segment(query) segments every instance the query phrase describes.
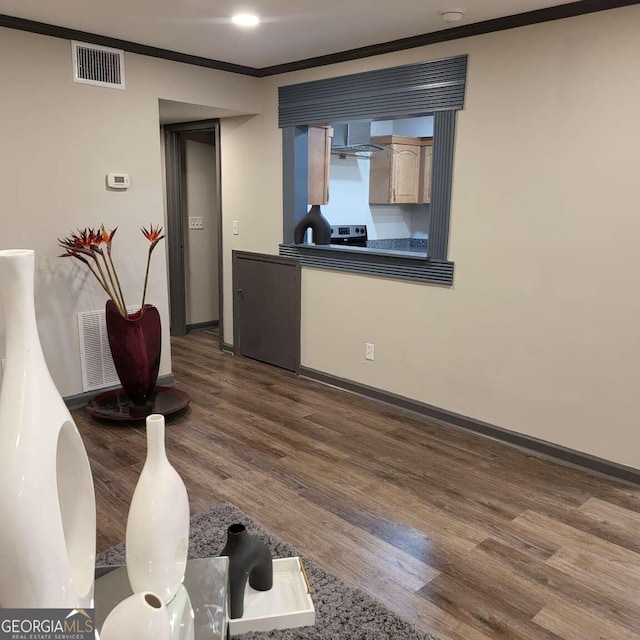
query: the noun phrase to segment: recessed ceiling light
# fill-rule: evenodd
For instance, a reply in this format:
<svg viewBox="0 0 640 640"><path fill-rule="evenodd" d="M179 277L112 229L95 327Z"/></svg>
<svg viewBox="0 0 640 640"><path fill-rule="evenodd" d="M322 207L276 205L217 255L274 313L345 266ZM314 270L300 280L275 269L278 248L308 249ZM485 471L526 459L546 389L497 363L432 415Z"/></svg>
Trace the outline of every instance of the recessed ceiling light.
<svg viewBox="0 0 640 640"><path fill-rule="evenodd" d="M233 23L242 26L255 26L259 24L260 20L258 16L250 14L237 14L232 17Z"/></svg>

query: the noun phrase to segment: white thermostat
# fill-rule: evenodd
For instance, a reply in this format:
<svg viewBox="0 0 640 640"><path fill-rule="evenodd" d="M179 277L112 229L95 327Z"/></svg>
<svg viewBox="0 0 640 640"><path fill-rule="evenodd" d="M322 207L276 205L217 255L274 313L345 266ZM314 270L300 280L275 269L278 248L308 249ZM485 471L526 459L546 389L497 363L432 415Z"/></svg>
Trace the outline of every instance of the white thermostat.
<svg viewBox="0 0 640 640"><path fill-rule="evenodd" d="M129 174L117 173L107 173L107 184L108 188L113 189L127 189L130 185L130 179Z"/></svg>

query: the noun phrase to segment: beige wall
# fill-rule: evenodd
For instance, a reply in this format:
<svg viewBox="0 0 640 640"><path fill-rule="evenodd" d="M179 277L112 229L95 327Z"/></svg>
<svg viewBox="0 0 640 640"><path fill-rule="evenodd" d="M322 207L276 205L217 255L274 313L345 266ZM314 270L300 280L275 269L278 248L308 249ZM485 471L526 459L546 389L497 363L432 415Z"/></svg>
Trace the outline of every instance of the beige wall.
<svg viewBox="0 0 640 640"><path fill-rule="evenodd" d="M221 121L221 145L225 152L221 164L223 229L224 327L224 341L231 344L233 340L232 250L239 250L278 254L278 245L282 240L282 183L281 136L273 106L273 89L271 88L262 94L269 102L269 115L264 118L260 116L229 118ZM239 221L240 235L232 236L232 223L234 219Z"/></svg>
<svg viewBox="0 0 640 640"><path fill-rule="evenodd" d="M218 303L218 226L219 212L215 186L216 167L214 146L191 140L185 140L185 183L186 217L204 217L204 230L188 230L186 236L186 324L195 324L219 320Z"/></svg>
<svg viewBox="0 0 640 640"><path fill-rule="evenodd" d="M262 80L263 112L251 121L238 121L233 152L223 167L226 215L242 215L248 234L235 242L241 248L275 253L281 237L281 134L277 127L277 86L371 69L466 53L469 57L467 107L460 113L456 153L449 257L456 262L455 285L447 288L308 269L303 270L302 365L387 390L512 430L625 464L640 467L638 440L640 338L638 171L636 144L640 137L640 37L640 6L626 8L467 39ZM232 341L230 295L225 303L225 338ZM364 342L375 342L376 361L364 361ZM246 173L229 174L241 157L246 159ZM226 291L231 292L230 270L226 270Z"/></svg>
<svg viewBox="0 0 640 640"><path fill-rule="evenodd" d="M38 318L47 359L63 395L77 393L81 388L75 314L79 310L100 308L105 300L94 284L57 255L55 237L84 224L119 225L117 255L130 299L140 291L145 247L137 232L139 225L162 221L162 179L158 131L158 98L188 102L248 114L223 119L221 123L225 341L232 342L231 249L276 253L282 234L282 144L277 122L277 86L464 53L470 54L466 110L460 113L455 166L450 256L456 263L455 285L447 288L305 269L303 279L302 364L621 463L640 467L637 428L640 307L637 239L640 235L640 218L637 214L635 142L640 135L640 41L637 37L640 7L635 6L260 80L127 54L127 92L75 85L70 80L69 42L0 28L1 177L2 247L33 246L38 252L37 296ZM167 325L167 289L163 245L155 256L150 294ZM133 187L126 193L106 193L102 182L109 170L129 171ZM376 343L376 361L364 361L364 342ZM170 370L166 332L162 373ZM240 221L240 236L230 234L233 219Z"/></svg>
<svg viewBox="0 0 640 640"><path fill-rule="evenodd" d="M77 227L104 225L118 228L114 248L128 304L135 304L141 294L147 245L139 230L142 225L164 222L158 108L158 98L217 107L236 114L259 112L260 98L256 79L125 53L127 91L74 84L71 79L71 58L69 41L0 28L0 138L2 149L0 156L0 248L33 248L37 251L36 300L39 328L46 357L53 376L63 396L82 392L76 312L103 308L105 297L85 272L68 260L57 259L56 238ZM168 331L168 300L164 242L154 253L148 299L160 309L164 330L161 375L171 371ZM108 171L129 172L132 186L127 192L108 192L103 182ZM4 342L0 320L0 346Z"/></svg>

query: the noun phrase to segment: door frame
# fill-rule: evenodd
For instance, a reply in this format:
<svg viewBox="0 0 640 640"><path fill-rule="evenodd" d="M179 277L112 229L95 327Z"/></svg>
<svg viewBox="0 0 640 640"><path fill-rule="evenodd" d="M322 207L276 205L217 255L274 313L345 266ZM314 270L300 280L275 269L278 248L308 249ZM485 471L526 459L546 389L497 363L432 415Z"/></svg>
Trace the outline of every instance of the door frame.
<svg viewBox="0 0 640 640"><path fill-rule="evenodd" d="M232 250L233 318L233 352L235 356L241 356L239 294L237 262L242 259L280 264L296 268L297 294L296 316L294 324L297 349L294 374L299 375L301 364L301 293L302 289L301 276L301 264L298 259L269 254L258 253L236 250Z"/></svg>
<svg viewBox="0 0 640 640"><path fill-rule="evenodd" d="M183 336L187 334L186 311L186 289L184 252L187 221L183 205L184 201L183 171L185 162L181 146L181 134L195 132L212 131L214 136L215 172L215 189L218 212L218 287L219 347L221 351L224 339L223 314L223 236L221 189L221 168L220 125L219 118L199 121L163 125L165 146L168 262L169 270L169 301L171 336Z"/></svg>

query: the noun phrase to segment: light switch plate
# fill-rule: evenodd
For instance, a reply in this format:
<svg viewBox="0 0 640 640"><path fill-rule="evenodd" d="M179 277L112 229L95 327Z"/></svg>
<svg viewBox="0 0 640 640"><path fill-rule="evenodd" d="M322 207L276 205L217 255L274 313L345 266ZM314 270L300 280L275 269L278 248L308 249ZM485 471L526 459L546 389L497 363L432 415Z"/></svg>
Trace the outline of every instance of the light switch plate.
<svg viewBox="0 0 640 640"><path fill-rule="evenodd" d="M232 231L233 235L239 235L239 221L237 220L233 220L232 225Z"/></svg>
<svg viewBox="0 0 640 640"><path fill-rule="evenodd" d="M204 217L189 217L189 230L204 230Z"/></svg>

